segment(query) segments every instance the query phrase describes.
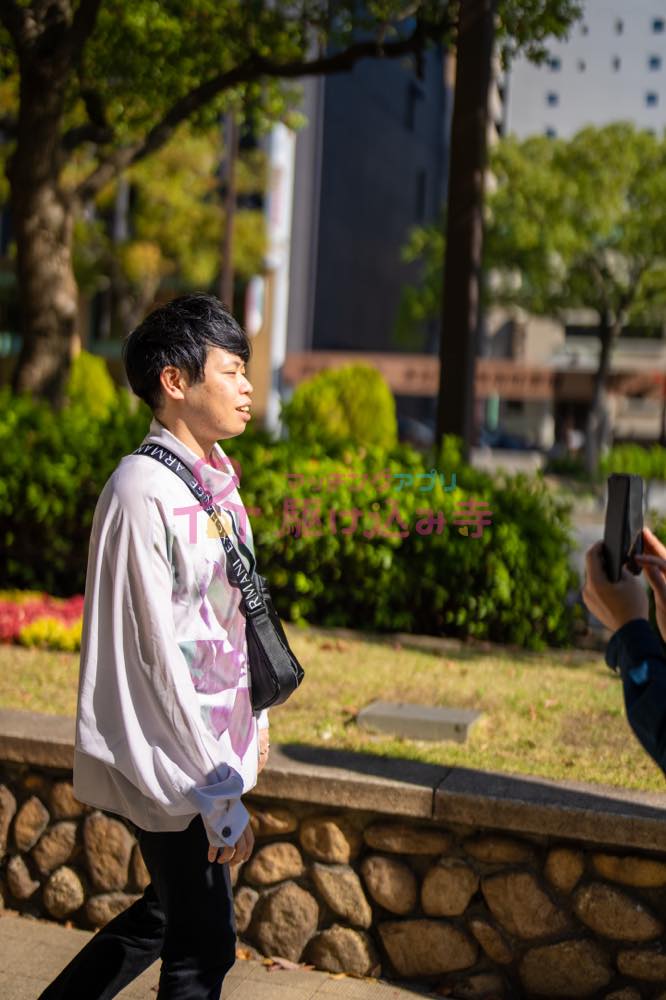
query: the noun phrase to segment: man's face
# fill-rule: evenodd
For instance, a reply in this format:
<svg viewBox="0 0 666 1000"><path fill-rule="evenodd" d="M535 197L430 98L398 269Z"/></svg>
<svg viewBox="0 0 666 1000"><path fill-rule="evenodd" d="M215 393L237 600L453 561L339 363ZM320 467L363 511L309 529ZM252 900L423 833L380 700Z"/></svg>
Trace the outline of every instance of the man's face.
<svg viewBox="0 0 666 1000"><path fill-rule="evenodd" d="M245 374L245 362L238 356L218 347L210 346L208 351L203 380L184 389L184 410L183 415L192 429L203 437L215 440L225 439L240 435L250 419L251 394L253 389Z"/></svg>

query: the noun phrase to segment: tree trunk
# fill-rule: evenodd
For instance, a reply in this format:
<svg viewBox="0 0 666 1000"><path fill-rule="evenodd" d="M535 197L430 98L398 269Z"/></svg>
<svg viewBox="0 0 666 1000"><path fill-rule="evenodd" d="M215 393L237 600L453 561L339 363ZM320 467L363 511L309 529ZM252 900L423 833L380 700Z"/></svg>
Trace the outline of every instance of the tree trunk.
<svg viewBox="0 0 666 1000"><path fill-rule="evenodd" d="M8 166L11 211L17 249L17 273L21 322L22 345L13 378L13 389L19 392L29 392L45 398L55 405L62 403L77 326L77 288L72 265L72 245L74 206L71 199L60 186L61 154L59 145L67 67L43 60L24 67L21 79L20 107L16 150Z"/></svg>
<svg viewBox="0 0 666 1000"><path fill-rule="evenodd" d="M448 189L446 247L444 275L442 330L440 348L440 377L437 422L437 442L447 433L462 436L464 457L468 458L472 440L475 367L481 302L484 185L485 181L489 90L491 81L494 34L495 0L461 0L459 23L454 106L451 135L451 162Z"/></svg>
<svg viewBox="0 0 666 1000"><path fill-rule="evenodd" d="M599 325L600 353L598 366L594 379L593 393L587 416L584 455L585 473L591 477L597 474L601 451L605 441L608 425L608 416L606 400L606 386L610 368L612 346L620 331L621 321L616 319L613 323L608 316L603 316Z"/></svg>

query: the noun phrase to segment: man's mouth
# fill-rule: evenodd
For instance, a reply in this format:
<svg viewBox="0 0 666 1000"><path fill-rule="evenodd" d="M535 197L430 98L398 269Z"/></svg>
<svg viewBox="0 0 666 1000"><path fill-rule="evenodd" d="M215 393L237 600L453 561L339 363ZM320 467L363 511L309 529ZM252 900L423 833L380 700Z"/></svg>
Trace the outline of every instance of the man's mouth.
<svg viewBox="0 0 666 1000"><path fill-rule="evenodd" d="M246 404L246 405L239 407L236 408L238 411L250 413L251 412L251 408L249 404Z"/></svg>

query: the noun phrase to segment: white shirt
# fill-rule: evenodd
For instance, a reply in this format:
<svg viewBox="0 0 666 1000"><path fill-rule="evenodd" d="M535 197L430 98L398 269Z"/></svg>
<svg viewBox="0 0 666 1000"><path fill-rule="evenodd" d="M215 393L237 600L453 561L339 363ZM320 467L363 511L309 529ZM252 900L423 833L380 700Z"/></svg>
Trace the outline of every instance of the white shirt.
<svg viewBox="0 0 666 1000"><path fill-rule="evenodd" d="M208 516L175 473L146 455L129 455L122 460L101 493L94 515L86 581L74 771L74 792L81 801L123 816L147 831L181 831L200 813L212 845L234 845L249 819L240 797L257 783L258 728L267 724L266 712L260 718L251 710L244 617L240 609L240 593L227 580L224 550ZM201 483L218 499L216 507L249 571L254 560L251 530L229 461L218 444L208 465L154 418L144 443L162 444L198 475Z"/></svg>

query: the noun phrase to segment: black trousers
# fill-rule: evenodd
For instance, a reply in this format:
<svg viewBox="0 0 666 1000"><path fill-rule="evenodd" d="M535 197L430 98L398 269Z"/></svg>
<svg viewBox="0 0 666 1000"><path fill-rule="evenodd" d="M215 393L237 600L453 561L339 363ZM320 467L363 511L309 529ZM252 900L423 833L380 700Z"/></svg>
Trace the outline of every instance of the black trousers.
<svg viewBox="0 0 666 1000"><path fill-rule="evenodd" d="M152 833L138 830L138 840L151 880L142 897L100 930L42 994L40 1000L109 1000L160 957L162 961L158 1000L219 1000L224 977L235 961L235 927L232 892L228 866L208 862L207 855L209 844L201 818L197 816L183 832Z"/></svg>

